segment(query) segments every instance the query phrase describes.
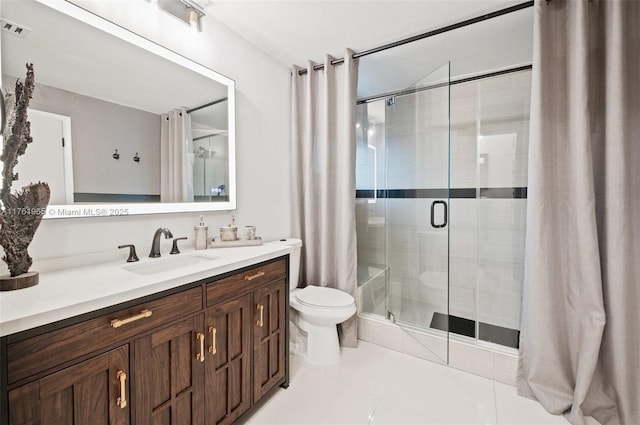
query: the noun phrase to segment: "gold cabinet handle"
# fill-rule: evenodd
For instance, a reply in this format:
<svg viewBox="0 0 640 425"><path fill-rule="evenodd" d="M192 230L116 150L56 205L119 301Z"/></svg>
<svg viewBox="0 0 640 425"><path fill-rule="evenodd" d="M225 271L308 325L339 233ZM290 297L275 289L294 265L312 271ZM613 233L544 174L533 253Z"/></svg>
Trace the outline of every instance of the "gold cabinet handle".
<svg viewBox="0 0 640 425"><path fill-rule="evenodd" d="M262 304L258 304L257 307L260 313L260 318L256 321L256 325L260 327L263 327L264 324L263 319L263 313L264 307Z"/></svg>
<svg viewBox="0 0 640 425"><path fill-rule="evenodd" d="M215 327L209 327L209 332L211 333L212 339L212 346L209 347L208 351L213 355L215 355L217 353L216 344L216 339L217 331Z"/></svg>
<svg viewBox="0 0 640 425"><path fill-rule="evenodd" d="M205 339L205 335L201 333L198 332L196 335L196 339L199 340L200 344L200 352L196 355L196 359L201 362L204 362L205 358L204 351Z"/></svg>
<svg viewBox="0 0 640 425"><path fill-rule="evenodd" d="M117 328L129 323L145 318L152 316L152 310L144 309L138 314L125 319L113 319L110 323L113 328Z"/></svg>
<svg viewBox="0 0 640 425"><path fill-rule="evenodd" d="M117 399L117 404L121 409L125 409L127 405L126 396L126 381L127 377L126 373L122 371L118 371L116 375L117 379L120 381L120 395Z"/></svg>
<svg viewBox="0 0 640 425"><path fill-rule="evenodd" d="M259 271L255 274L250 276L246 274L244 279L247 281L250 281L254 279L265 275L265 272L263 271Z"/></svg>

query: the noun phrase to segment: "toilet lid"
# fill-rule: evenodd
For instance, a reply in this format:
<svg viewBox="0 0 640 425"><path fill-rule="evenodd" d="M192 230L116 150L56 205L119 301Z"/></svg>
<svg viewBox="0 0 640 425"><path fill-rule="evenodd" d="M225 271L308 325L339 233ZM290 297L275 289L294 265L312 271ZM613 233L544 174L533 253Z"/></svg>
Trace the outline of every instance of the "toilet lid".
<svg viewBox="0 0 640 425"><path fill-rule="evenodd" d="M303 304L319 307L345 307L351 305L354 301L353 297L345 292L336 289L316 286L308 286L296 292L296 299Z"/></svg>

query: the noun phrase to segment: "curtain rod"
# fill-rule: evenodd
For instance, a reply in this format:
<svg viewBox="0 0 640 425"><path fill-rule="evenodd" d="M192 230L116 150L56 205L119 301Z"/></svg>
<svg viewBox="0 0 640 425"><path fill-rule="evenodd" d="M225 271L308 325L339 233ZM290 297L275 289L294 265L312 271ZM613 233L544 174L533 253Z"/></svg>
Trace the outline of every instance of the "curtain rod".
<svg viewBox="0 0 640 425"><path fill-rule="evenodd" d="M394 42L353 54L354 59L383 51L417 41L460 28L494 18L498 17L530 7L534 6L534 1L530 0L507 8L502 9L440 28ZM344 58L340 58L330 62L331 65L336 65L344 63ZM324 69L324 64L319 64L312 67L314 71ZM307 73L308 69L302 69L298 71L299 76Z"/></svg>
<svg viewBox="0 0 640 425"><path fill-rule="evenodd" d="M220 135L221 135L221 133L217 133L213 134L214 133L206 135L205 135L193 138L192 137L192 141L196 141L208 138L213 137Z"/></svg>
<svg viewBox="0 0 640 425"><path fill-rule="evenodd" d="M227 101L227 96L223 98L219 99L202 105L191 108L186 111L187 113L191 113L198 110L203 109L210 106Z"/></svg>

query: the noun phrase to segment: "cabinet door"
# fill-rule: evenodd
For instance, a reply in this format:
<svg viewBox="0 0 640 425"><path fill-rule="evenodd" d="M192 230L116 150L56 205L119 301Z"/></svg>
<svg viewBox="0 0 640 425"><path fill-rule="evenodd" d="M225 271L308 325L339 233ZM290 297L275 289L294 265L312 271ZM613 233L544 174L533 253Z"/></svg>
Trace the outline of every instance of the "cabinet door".
<svg viewBox="0 0 640 425"><path fill-rule="evenodd" d="M205 338L202 314L158 330L147 336L137 339L134 343L134 367L135 423L139 425L151 424L200 425L204 424L204 405L203 401Z"/></svg>
<svg viewBox="0 0 640 425"><path fill-rule="evenodd" d="M129 363L128 346L123 346L65 369L13 390L9 394L9 423L13 425L41 424L62 425L118 425L129 424Z"/></svg>
<svg viewBox="0 0 640 425"><path fill-rule="evenodd" d="M286 301L286 287L285 280L278 280L254 291L253 305L254 309L254 339L253 343L254 355L254 404L276 384L285 377L285 349L287 344L285 331L286 327L285 319Z"/></svg>
<svg viewBox="0 0 640 425"><path fill-rule="evenodd" d="M206 323L208 335L208 355L205 363L206 375L206 421L208 425L221 424L230 424L251 407L251 329L252 323L251 294L225 302L211 308L207 312Z"/></svg>

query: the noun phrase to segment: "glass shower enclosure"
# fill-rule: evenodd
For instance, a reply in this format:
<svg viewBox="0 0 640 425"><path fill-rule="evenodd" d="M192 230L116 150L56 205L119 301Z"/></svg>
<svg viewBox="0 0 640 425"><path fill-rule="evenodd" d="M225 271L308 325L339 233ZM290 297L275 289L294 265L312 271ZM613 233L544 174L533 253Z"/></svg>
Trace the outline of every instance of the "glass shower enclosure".
<svg viewBox="0 0 640 425"><path fill-rule="evenodd" d="M451 340L480 345L485 348L513 353L518 347L523 274L527 191L527 163L531 70L518 68L499 74L480 75L473 79L448 81L446 64L410 88L369 99L360 99L358 106L356 182L356 213L361 317L377 320L386 317L404 329L403 338L410 337L426 348L431 359L447 362Z"/></svg>
<svg viewBox="0 0 640 425"><path fill-rule="evenodd" d="M358 295L363 339L435 361L447 362L472 346L513 355L518 348L524 268L524 249L527 195L527 177L533 19L534 7L524 7L495 17L459 27L359 58L356 175L356 217L358 252Z"/></svg>
<svg viewBox="0 0 640 425"><path fill-rule="evenodd" d="M358 283L368 285L361 300L363 310L387 317L421 342L441 361L447 362L448 353L449 271L449 201L450 97L449 64L446 63L404 91L359 105L357 127L356 206L359 264ZM436 337L422 338L423 330L428 330Z"/></svg>

